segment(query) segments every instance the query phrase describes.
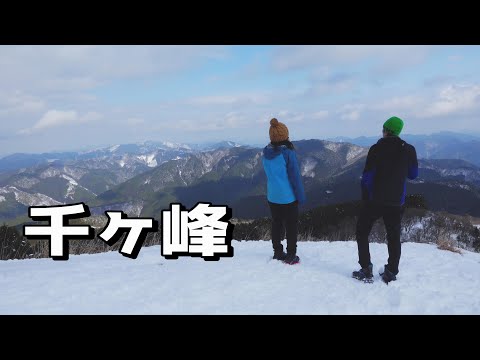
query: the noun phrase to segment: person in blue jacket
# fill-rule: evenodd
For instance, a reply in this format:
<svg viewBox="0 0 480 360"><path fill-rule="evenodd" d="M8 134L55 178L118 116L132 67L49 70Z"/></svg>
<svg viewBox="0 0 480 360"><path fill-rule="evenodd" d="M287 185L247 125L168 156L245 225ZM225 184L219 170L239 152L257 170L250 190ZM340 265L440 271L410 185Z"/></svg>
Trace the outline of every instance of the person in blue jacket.
<svg viewBox="0 0 480 360"><path fill-rule="evenodd" d="M286 125L273 118L270 122L269 136L271 141L263 150L263 156L262 160L267 179L267 198L271 212L272 218L272 223L271 234L274 253L274 259L283 261L288 264L297 264L300 260L296 253L297 247L298 205L305 203L305 195L299 166L294 147L292 143L289 139L289 132ZM284 252L282 242L285 232L287 240L287 253Z"/></svg>

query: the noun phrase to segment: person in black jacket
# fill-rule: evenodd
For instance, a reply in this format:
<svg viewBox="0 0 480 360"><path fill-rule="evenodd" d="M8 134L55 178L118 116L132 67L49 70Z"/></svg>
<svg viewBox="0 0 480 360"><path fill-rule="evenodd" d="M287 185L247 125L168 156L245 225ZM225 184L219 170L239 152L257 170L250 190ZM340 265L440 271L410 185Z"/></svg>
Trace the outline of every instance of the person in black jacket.
<svg viewBox="0 0 480 360"><path fill-rule="evenodd" d="M415 179L418 175L418 162L415 148L399 137L404 125L403 121L397 117L391 117L383 124L383 137L369 149L361 181L362 197L364 207L357 221L356 236L359 258L360 270L352 273L353 278L367 282L373 282L373 266L370 258L368 237L375 221L382 216L385 226L387 237L389 259L380 274L385 283L395 280L399 270L399 264L401 253L400 232L406 194L406 179Z"/></svg>

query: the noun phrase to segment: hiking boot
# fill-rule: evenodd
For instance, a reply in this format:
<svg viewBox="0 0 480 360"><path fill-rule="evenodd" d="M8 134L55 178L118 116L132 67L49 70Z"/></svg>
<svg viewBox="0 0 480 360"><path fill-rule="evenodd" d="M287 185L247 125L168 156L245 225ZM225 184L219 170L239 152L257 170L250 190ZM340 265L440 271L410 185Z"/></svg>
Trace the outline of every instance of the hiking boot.
<svg viewBox="0 0 480 360"><path fill-rule="evenodd" d="M365 268L361 268L360 270L352 272L352 277L358 280L363 281L367 283L372 283L373 281L373 266L371 263L369 266Z"/></svg>
<svg viewBox="0 0 480 360"><path fill-rule="evenodd" d="M286 258L282 261L285 263L291 265L298 264L300 262L300 258L296 255L292 254L287 254Z"/></svg>
<svg viewBox="0 0 480 360"><path fill-rule="evenodd" d="M380 275L382 279L382 281L386 283L387 284L392 281L395 281L397 276L390 271L389 271L386 265L385 264L383 271L380 272Z"/></svg>
<svg viewBox="0 0 480 360"><path fill-rule="evenodd" d="M283 251L281 252L275 252L273 258L274 260L278 260L283 261L287 256L287 254Z"/></svg>

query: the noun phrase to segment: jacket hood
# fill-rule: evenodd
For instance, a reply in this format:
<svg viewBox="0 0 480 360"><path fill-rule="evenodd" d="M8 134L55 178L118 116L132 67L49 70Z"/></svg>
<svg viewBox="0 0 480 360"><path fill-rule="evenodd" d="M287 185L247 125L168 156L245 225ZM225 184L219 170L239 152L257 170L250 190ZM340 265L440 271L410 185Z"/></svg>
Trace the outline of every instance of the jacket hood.
<svg viewBox="0 0 480 360"><path fill-rule="evenodd" d="M380 138L377 143L378 144L388 144L400 146L405 146L401 144L403 144L406 142L399 137L397 136L388 136L384 138Z"/></svg>
<svg viewBox="0 0 480 360"><path fill-rule="evenodd" d="M285 145L283 145L275 147L270 144L263 149L263 154L266 159L272 159L282 154L282 149L287 148Z"/></svg>

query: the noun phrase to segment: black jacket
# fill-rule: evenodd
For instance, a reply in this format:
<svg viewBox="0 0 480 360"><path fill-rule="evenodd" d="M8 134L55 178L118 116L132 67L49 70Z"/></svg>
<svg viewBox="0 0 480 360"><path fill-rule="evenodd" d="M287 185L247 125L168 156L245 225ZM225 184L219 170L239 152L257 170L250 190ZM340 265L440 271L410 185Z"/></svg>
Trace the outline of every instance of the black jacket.
<svg viewBox="0 0 480 360"><path fill-rule="evenodd" d="M361 181L362 195L362 199L383 205L392 206L400 206L405 203L406 189L406 179L415 179L418 175L418 162L415 147L407 143L397 136L390 136L382 138L370 148L367 158Z"/></svg>

